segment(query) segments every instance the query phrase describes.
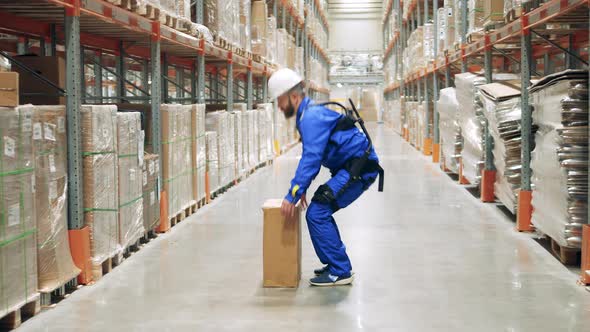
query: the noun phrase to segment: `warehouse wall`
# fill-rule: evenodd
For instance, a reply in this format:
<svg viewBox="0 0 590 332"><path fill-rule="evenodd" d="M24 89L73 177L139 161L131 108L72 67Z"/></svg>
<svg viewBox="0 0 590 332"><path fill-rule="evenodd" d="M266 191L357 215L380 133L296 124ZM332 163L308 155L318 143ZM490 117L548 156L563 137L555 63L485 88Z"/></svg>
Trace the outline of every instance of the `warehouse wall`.
<svg viewBox="0 0 590 332"><path fill-rule="evenodd" d="M383 38L381 25L383 12L382 8L383 4L381 0L329 0L328 10L330 23L330 40L329 44L330 50L381 50Z"/></svg>
<svg viewBox="0 0 590 332"><path fill-rule="evenodd" d="M382 43L383 37L381 24L381 20L353 20L331 19L330 22L330 37L329 44L330 50L378 50L383 48Z"/></svg>

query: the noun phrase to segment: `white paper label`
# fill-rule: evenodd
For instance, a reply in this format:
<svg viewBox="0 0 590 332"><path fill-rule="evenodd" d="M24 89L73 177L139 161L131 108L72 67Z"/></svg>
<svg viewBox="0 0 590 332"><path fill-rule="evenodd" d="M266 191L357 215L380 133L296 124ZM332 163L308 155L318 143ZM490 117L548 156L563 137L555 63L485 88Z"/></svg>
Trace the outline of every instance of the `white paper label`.
<svg viewBox="0 0 590 332"><path fill-rule="evenodd" d="M50 173L54 173L56 172L55 159L54 155L50 154L49 156L48 154L48 161Z"/></svg>
<svg viewBox="0 0 590 332"><path fill-rule="evenodd" d="M146 186L148 181L148 176L147 172L144 171L143 174L143 186Z"/></svg>
<svg viewBox="0 0 590 332"><path fill-rule="evenodd" d="M31 132L32 128L32 115L30 114L26 114L24 117L22 124L22 131L25 132Z"/></svg>
<svg viewBox="0 0 590 332"><path fill-rule="evenodd" d="M33 139L36 140L41 140L42 138L42 127L41 123L38 122L33 124Z"/></svg>
<svg viewBox="0 0 590 332"><path fill-rule="evenodd" d="M10 137L6 136L4 136L4 142L5 140L4 149L4 153L6 156L14 158L15 156L15 149L16 147L15 140Z"/></svg>
<svg viewBox="0 0 590 332"><path fill-rule="evenodd" d="M19 203L17 203L10 206L9 205L8 212L8 226L14 226L19 224L20 222L20 207Z"/></svg>
<svg viewBox="0 0 590 332"><path fill-rule="evenodd" d="M49 199L52 200L56 199L58 197L57 190L57 182L55 181L50 181L48 187L49 195Z"/></svg>
<svg viewBox="0 0 590 332"><path fill-rule="evenodd" d="M106 128L103 128L102 130L102 134L103 138L108 138L109 132L110 131Z"/></svg>
<svg viewBox="0 0 590 332"><path fill-rule="evenodd" d="M65 117L58 117L57 120L57 129L59 133L65 133L66 128L65 127Z"/></svg>
<svg viewBox="0 0 590 332"><path fill-rule="evenodd" d="M129 175L130 181L135 181L135 176L136 178L135 171L134 169L133 169L129 169Z"/></svg>
<svg viewBox="0 0 590 332"><path fill-rule="evenodd" d="M153 192L150 192L150 205L154 205L155 201L155 191L151 191Z"/></svg>
<svg viewBox="0 0 590 332"><path fill-rule="evenodd" d="M150 176L151 175L153 175L155 171L155 164L154 160L150 160L148 164L148 168Z"/></svg>
<svg viewBox="0 0 590 332"><path fill-rule="evenodd" d="M55 134L55 125L48 123L44 123L44 139L50 141L56 141Z"/></svg>
<svg viewBox="0 0 590 332"><path fill-rule="evenodd" d="M141 130L139 135L138 144L138 158L139 166L143 166L144 158L144 146L145 132L142 130Z"/></svg>
<svg viewBox="0 0 590 332"><path fill-rule="evenodd" d="M154 162L155 168L155 172L157 172L158 174L159 170L159 162Z"/></svg>
<svg viewBox="0 0 590 332"><path fill-rule="evenodd" d="M32 175L31 176L31 185L32 193L35 193L36 191L36 178L34 174Z"/></svg>

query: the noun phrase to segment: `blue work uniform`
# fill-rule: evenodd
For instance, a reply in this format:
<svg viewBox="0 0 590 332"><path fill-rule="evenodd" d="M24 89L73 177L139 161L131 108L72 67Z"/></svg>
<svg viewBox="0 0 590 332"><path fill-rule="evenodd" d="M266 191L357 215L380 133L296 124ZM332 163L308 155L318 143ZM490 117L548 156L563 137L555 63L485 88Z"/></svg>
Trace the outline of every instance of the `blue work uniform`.
<svg viewBox="0 0 590 332"><path fill-rule="evenodd" d="M307 211L306 218L312 242L317 255L322 263L329 265L330 274L341 277L349 276L352 269L350 260L346 252L346 248L341 239L333 214L338 210L346 207L356 200L376 179L378 172L367 172L361 176L362 180L349 183L350 175L345 168L346 162L352 159L362 157L370 143L365 134L356 127L345 130L334 131L339 121L344 116L323 106L315 105L310 98L305 97L297 110L296 125L302 139L303 151L295 176L291 183L291 187L285 199L294 204L298 202L320 170L321 166L328 168L332 174L332 178L324 185L329 187L334 195L336 201L329 204L312 199ZM369 159L378 162L378 158L372 147Z"/></svg>

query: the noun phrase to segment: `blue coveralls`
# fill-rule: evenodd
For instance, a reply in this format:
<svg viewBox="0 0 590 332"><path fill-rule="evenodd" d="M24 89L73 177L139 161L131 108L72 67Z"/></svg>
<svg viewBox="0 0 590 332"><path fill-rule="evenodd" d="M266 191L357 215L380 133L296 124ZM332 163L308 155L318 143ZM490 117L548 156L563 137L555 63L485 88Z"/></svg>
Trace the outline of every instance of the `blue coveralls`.
<svg viewBox="0 0 590 332"><path fill-rule="evenodd" d="M331 188L335 195L338 209L345 208L357 199L374 181L377 176L378 172L373 172L362 175L362 181L357 181L350 183L349 187L340 193L344 185L348 182L350 175L343 167L346 162L352 158L357 158L363 155L369 143L364 133L357 128L331 133L343 115L313 103L310 98L305 97L297 111L296 124L302 140L303 152L294 178L291 183L291 187L285 199L294 204L298 202L320 170L321 166L327 167L332 173L332 178L325 184ZM317 255L322 263L329 265L330 274L341 277L348 277L352 269L351 263L339 233L338 228L332 215L335 211L331 205L317 202L312 199L307 211L306 218L312 242ZM379 162L376 152L372 149L369 159Z"/></svg>

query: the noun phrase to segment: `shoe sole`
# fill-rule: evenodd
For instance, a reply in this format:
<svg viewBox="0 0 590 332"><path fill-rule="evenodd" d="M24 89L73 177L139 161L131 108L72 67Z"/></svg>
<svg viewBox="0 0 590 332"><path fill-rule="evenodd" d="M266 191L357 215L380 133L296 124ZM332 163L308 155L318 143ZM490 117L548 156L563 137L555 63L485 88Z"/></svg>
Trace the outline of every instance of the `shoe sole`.
<svg viewBox="0 0 590 332"><path fill-rule="evenodd" d="M312 286L323 287L342 286L349 285L354 281L354 275L351 275L351 277L345 279L339 280L335 282L331 283L315 283L310 281L310 283Z"/></svg>
<svg viewBox="0 0 590 332"><path fill-rule="evenodd" d="M316 276L319 276L323 274L324 273L318 273L314 272L315 277ZM353 277L355 273L352 271L351 270L351 274Z"/></svg>

